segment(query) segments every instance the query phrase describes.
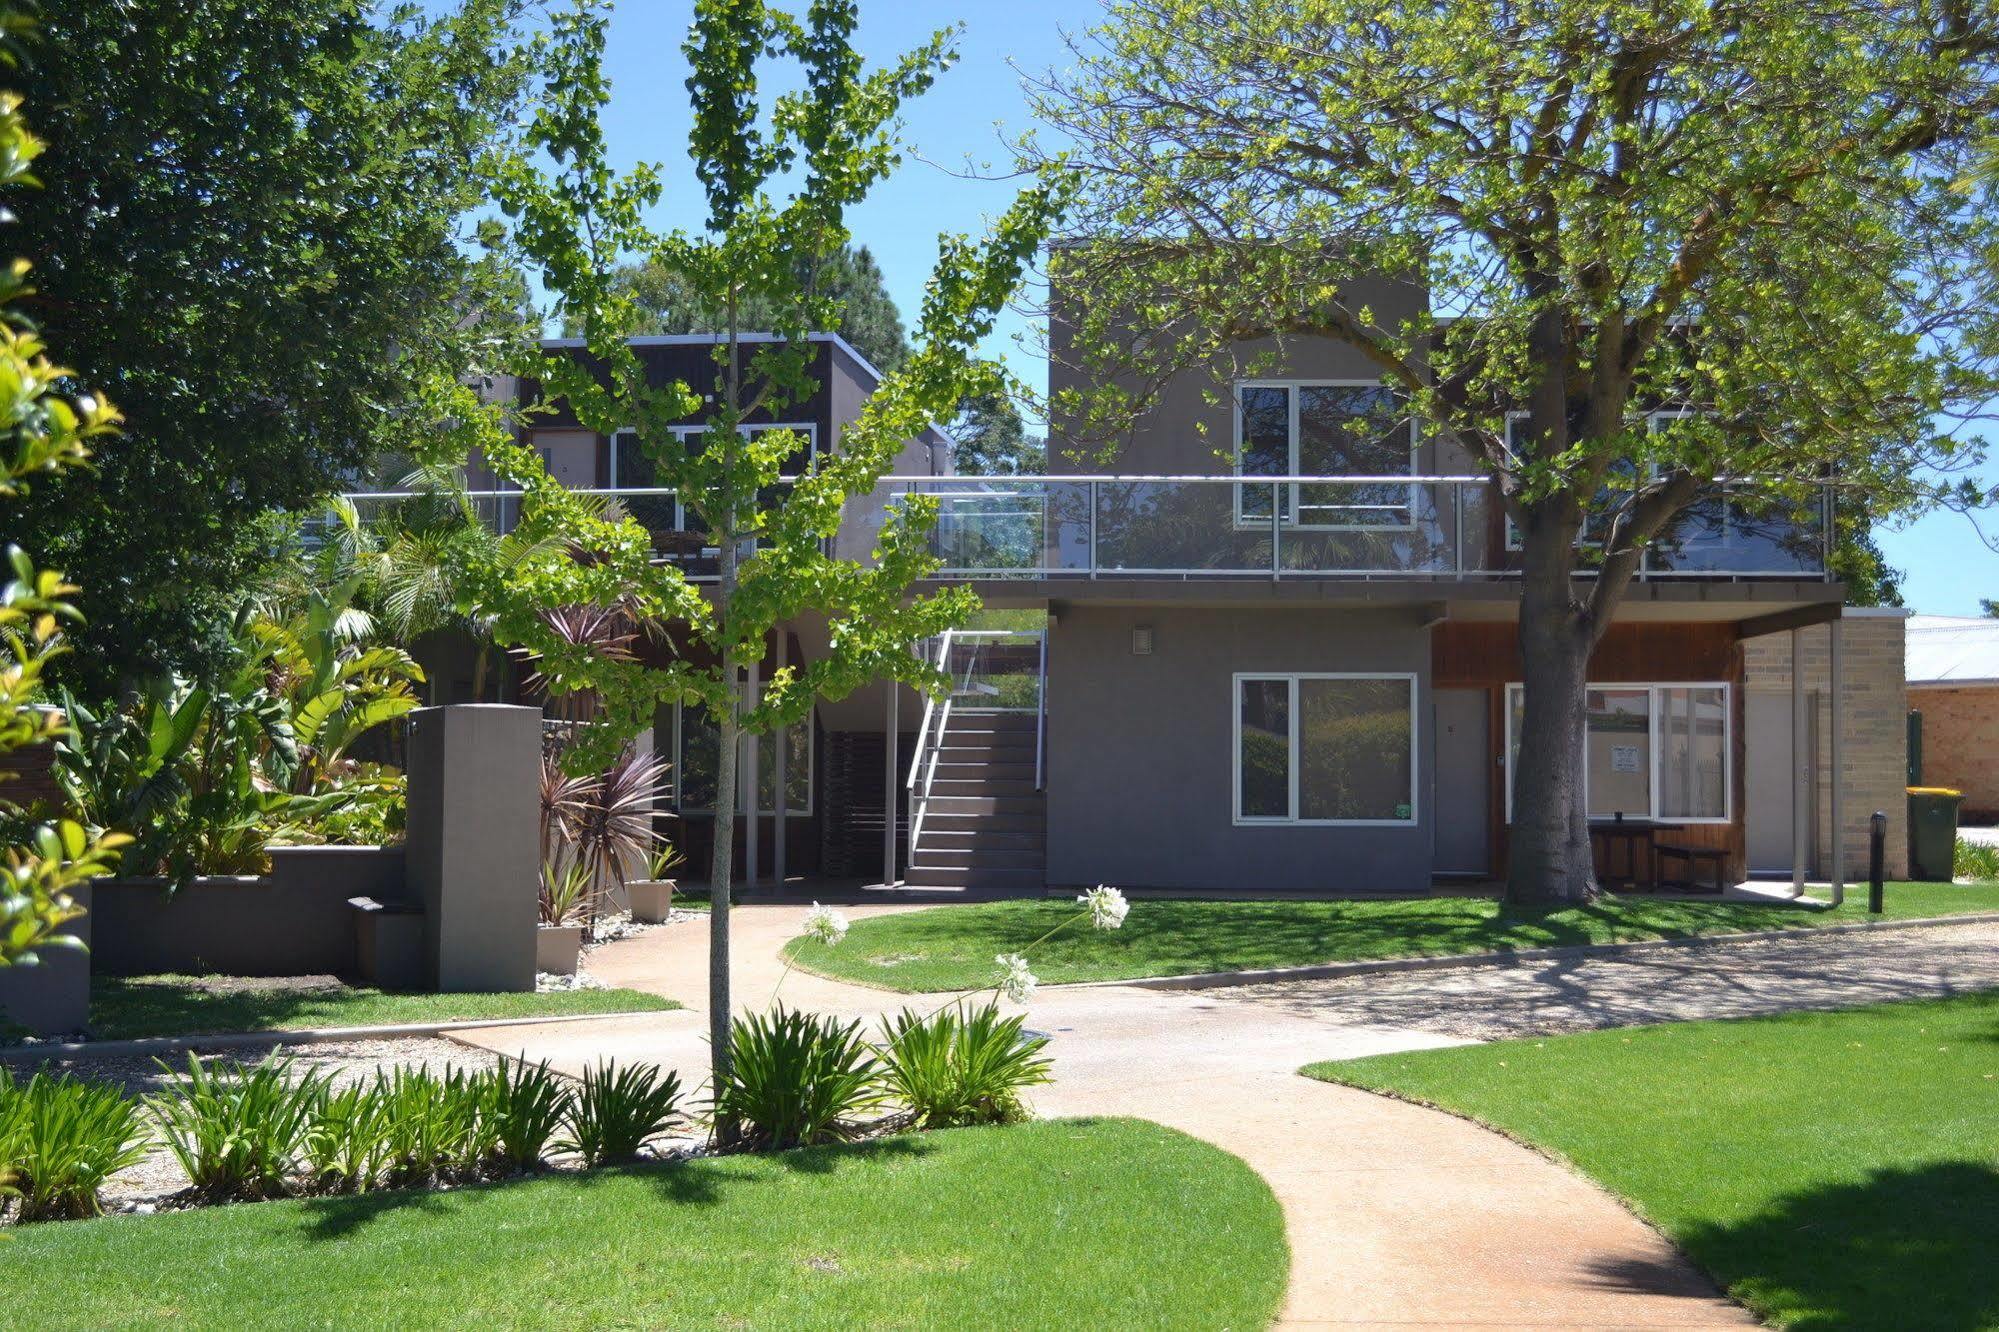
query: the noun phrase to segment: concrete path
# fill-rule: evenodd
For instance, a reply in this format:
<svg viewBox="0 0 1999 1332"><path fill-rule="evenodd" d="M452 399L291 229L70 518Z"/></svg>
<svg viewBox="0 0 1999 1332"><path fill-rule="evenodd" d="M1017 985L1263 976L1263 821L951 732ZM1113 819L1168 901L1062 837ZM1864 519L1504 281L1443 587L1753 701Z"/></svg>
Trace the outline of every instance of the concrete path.
<svg viewBox="0 0 1999 1332"><path fill-rule="evenodd" d="M1999 924L1987 923L1816 937L1803 930L1783 939L1752 943L1690 947L1599 958L1423 973L1389 974L1211 990L1212 995L1329 1022L1374 1025L1475 1040L1671 1021L1749 1016L1804 1009L1825 1009L1999 987Z"/></svg>
<svg viewBox="0 0 1999 1332"><path fill-rule="evenodd" d="M1044 988L1030 1005L1030 1027L1050 1036L1057 1081L1033 1099L1045 1115L1138 1115L1202 1137L1242 1157L1268 1181L1284 1208L1293 1264L1280 1326L1509 1328L1712 1327L1752 1325L1658 1235L1594 1186L1531 1151L1455 1117L1296 1076L1297 1067L1313 1060L1457 1043L1452 1037L1244 1001L1238 992L1162 992L1123 985ZM670 1063L696 1084L706 1066L707 925L693 921L600 949L588 964L598 978L680 998L691 1010L566 1027L531 1026L467 1033L466 1041L509 1054L523 1053L572 1072L602 1057ZM749 907L734 914L733 984L738 1005L763 1005L783 970L776 951L796 931L802 908ZM908 1004L935 1006L943 997L897 995L793 973L779 991L786 1003L868 1019ZM1199 1261L1199 1236L1161 1235Z"/></svg>

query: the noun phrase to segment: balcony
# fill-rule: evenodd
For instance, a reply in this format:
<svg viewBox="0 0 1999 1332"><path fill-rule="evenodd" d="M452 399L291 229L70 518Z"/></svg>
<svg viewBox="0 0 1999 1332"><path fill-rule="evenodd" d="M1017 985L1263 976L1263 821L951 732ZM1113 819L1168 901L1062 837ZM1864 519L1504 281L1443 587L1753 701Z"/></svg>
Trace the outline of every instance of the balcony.
<svg viewBox="0 0 1999 1332"><path fill-rule="evenodd" d="M1310 477L1152 476L890 477L869 496L852 499L832 552L865 561L887 513L912 494L934 497L940 510L932 541L945 579L1325 579L1504 580L1519 577L1519 550L1489 478L1436 476ZM1726 482L1694 506L1643 556L1639 579L1761 579L1826 581L1831 486L1800 506L1749 482ZM667 489L606 488L580 492L602 496L650 530L657 557L700 581L716 577L718 549ZM517 492L477 491L469 496L477 511L500 531L510 530L519 516ZM385 506L421 498L406 491L351 495L365 520Z"/></svg>
<svg viewBox="0 0 1999 1332"><path fill-rule="evenodd" d="M931 494L940 504L934 543L947 577L974 579L1026 578L1505 579L1519 576L1519 548L1488 477L1112 477L916 478L884 482L891 500L907 493ZM1830 487L1801 507L1748 483L1727 483L1684 513L1673 530L1646 552L1639 578L1721 578L1826 579Z"/></svg>

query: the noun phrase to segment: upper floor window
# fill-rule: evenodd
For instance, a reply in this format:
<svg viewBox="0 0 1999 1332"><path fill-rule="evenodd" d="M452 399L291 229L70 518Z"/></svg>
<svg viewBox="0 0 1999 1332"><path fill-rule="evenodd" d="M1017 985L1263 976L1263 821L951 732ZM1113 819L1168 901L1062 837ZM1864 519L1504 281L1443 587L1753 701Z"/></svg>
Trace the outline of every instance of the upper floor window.
<svg viewBox="0 0 1999 1332"><path fill-rule="evenodd" d="M650 530L705 532L706 524L694 513L680 503L676 494L650 495L627 495L619 500L630 514ZM640 448L636 432L622 429L613 438L610 456L609 483L612 489L644 490L659 487L655 466ZM810 423L747 424L739 428L746 437L774 430L788 430L798 435L803 442L802 457L818 454L817 429ZM701 426L673 427L673 437L691 448L703 433ZM787 463L786 475L802 469Z"/></svg>
<svg viewBox="0 0 1999 1332"><path fill-rule="evenodd" d="M1238 384L1236 470L1243 477L1412 475L1416 469L1417 427L1401 395L1373 381L1267 381ZM1237 517L1244 522L1270 522L1273 500L1279 505L1279 520L1286 525L1320 529L1399 528L1411 526L1414 497L1408 485L1321 483L1238 487Z"/></svg>

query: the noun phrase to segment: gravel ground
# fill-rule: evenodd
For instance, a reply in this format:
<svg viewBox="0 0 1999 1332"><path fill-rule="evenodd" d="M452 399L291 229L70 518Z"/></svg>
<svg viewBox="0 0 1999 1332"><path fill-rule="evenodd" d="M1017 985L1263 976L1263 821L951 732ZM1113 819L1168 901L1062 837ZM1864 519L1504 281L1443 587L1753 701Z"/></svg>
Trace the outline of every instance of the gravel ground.
<svg viewBox="0 0 1999 1332"><path fill-rule="evenodd" d="M394 1065L424 1066L440 1071L453 1066L485 1066L494 1056L442 1038L361 1041L260 1051L246 1050L226 1053L248 1066L281 1057L291 1059L296 1072L318 1071L343 1084L371 1074L376 1068ZM163 1145L157 1145L144 1161L114 1176L102 1194L108 1211L150 1209L187 1186L188 1179ZM82 1079L111 1083L134 1097L158 1090L166 1079L158 1065L150 1057L123 1059L96 1058L47 1061L45 1066L55 1073L69 1072ZM33 1070L22 1061L12 1064L17 1076L25 1077ZM185 1054L168 1061L184 1067Z"/></svg>
<svg viewBox="0 0 1999 1332"><path fill-rule="evenodd" d="M1747 1016L1799 1009L1827 1009L1999 987L1999 923L1815 936L1808 933L1761 943L1671 948L1625 956L1277 983L1207 990L1210 998L1273 1007L1306 1017L1343 1024L1398 1027L1479 1040L1673 1021Z"/></svg>

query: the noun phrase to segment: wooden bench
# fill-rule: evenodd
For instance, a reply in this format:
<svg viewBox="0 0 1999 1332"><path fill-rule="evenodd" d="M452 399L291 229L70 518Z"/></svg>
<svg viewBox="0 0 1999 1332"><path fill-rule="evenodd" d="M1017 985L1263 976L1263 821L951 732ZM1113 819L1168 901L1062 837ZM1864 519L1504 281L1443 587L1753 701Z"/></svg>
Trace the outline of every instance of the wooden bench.
<svg viewBox="0 0 1999 1332"><path fill-rule="evenodd" d="M1720 848L1687 846L1680 844L1658 843L1653 848L1653 881L1659 887L1671 886L1683 891L1721 893L1725 891L1726 850ZM1685 876L1668 881L1664 876L1664 862L1670 860L1685 862ZM1705 889L1695 882L1696 867L1703 865L1712 866L1713 886Z"/></svg>

